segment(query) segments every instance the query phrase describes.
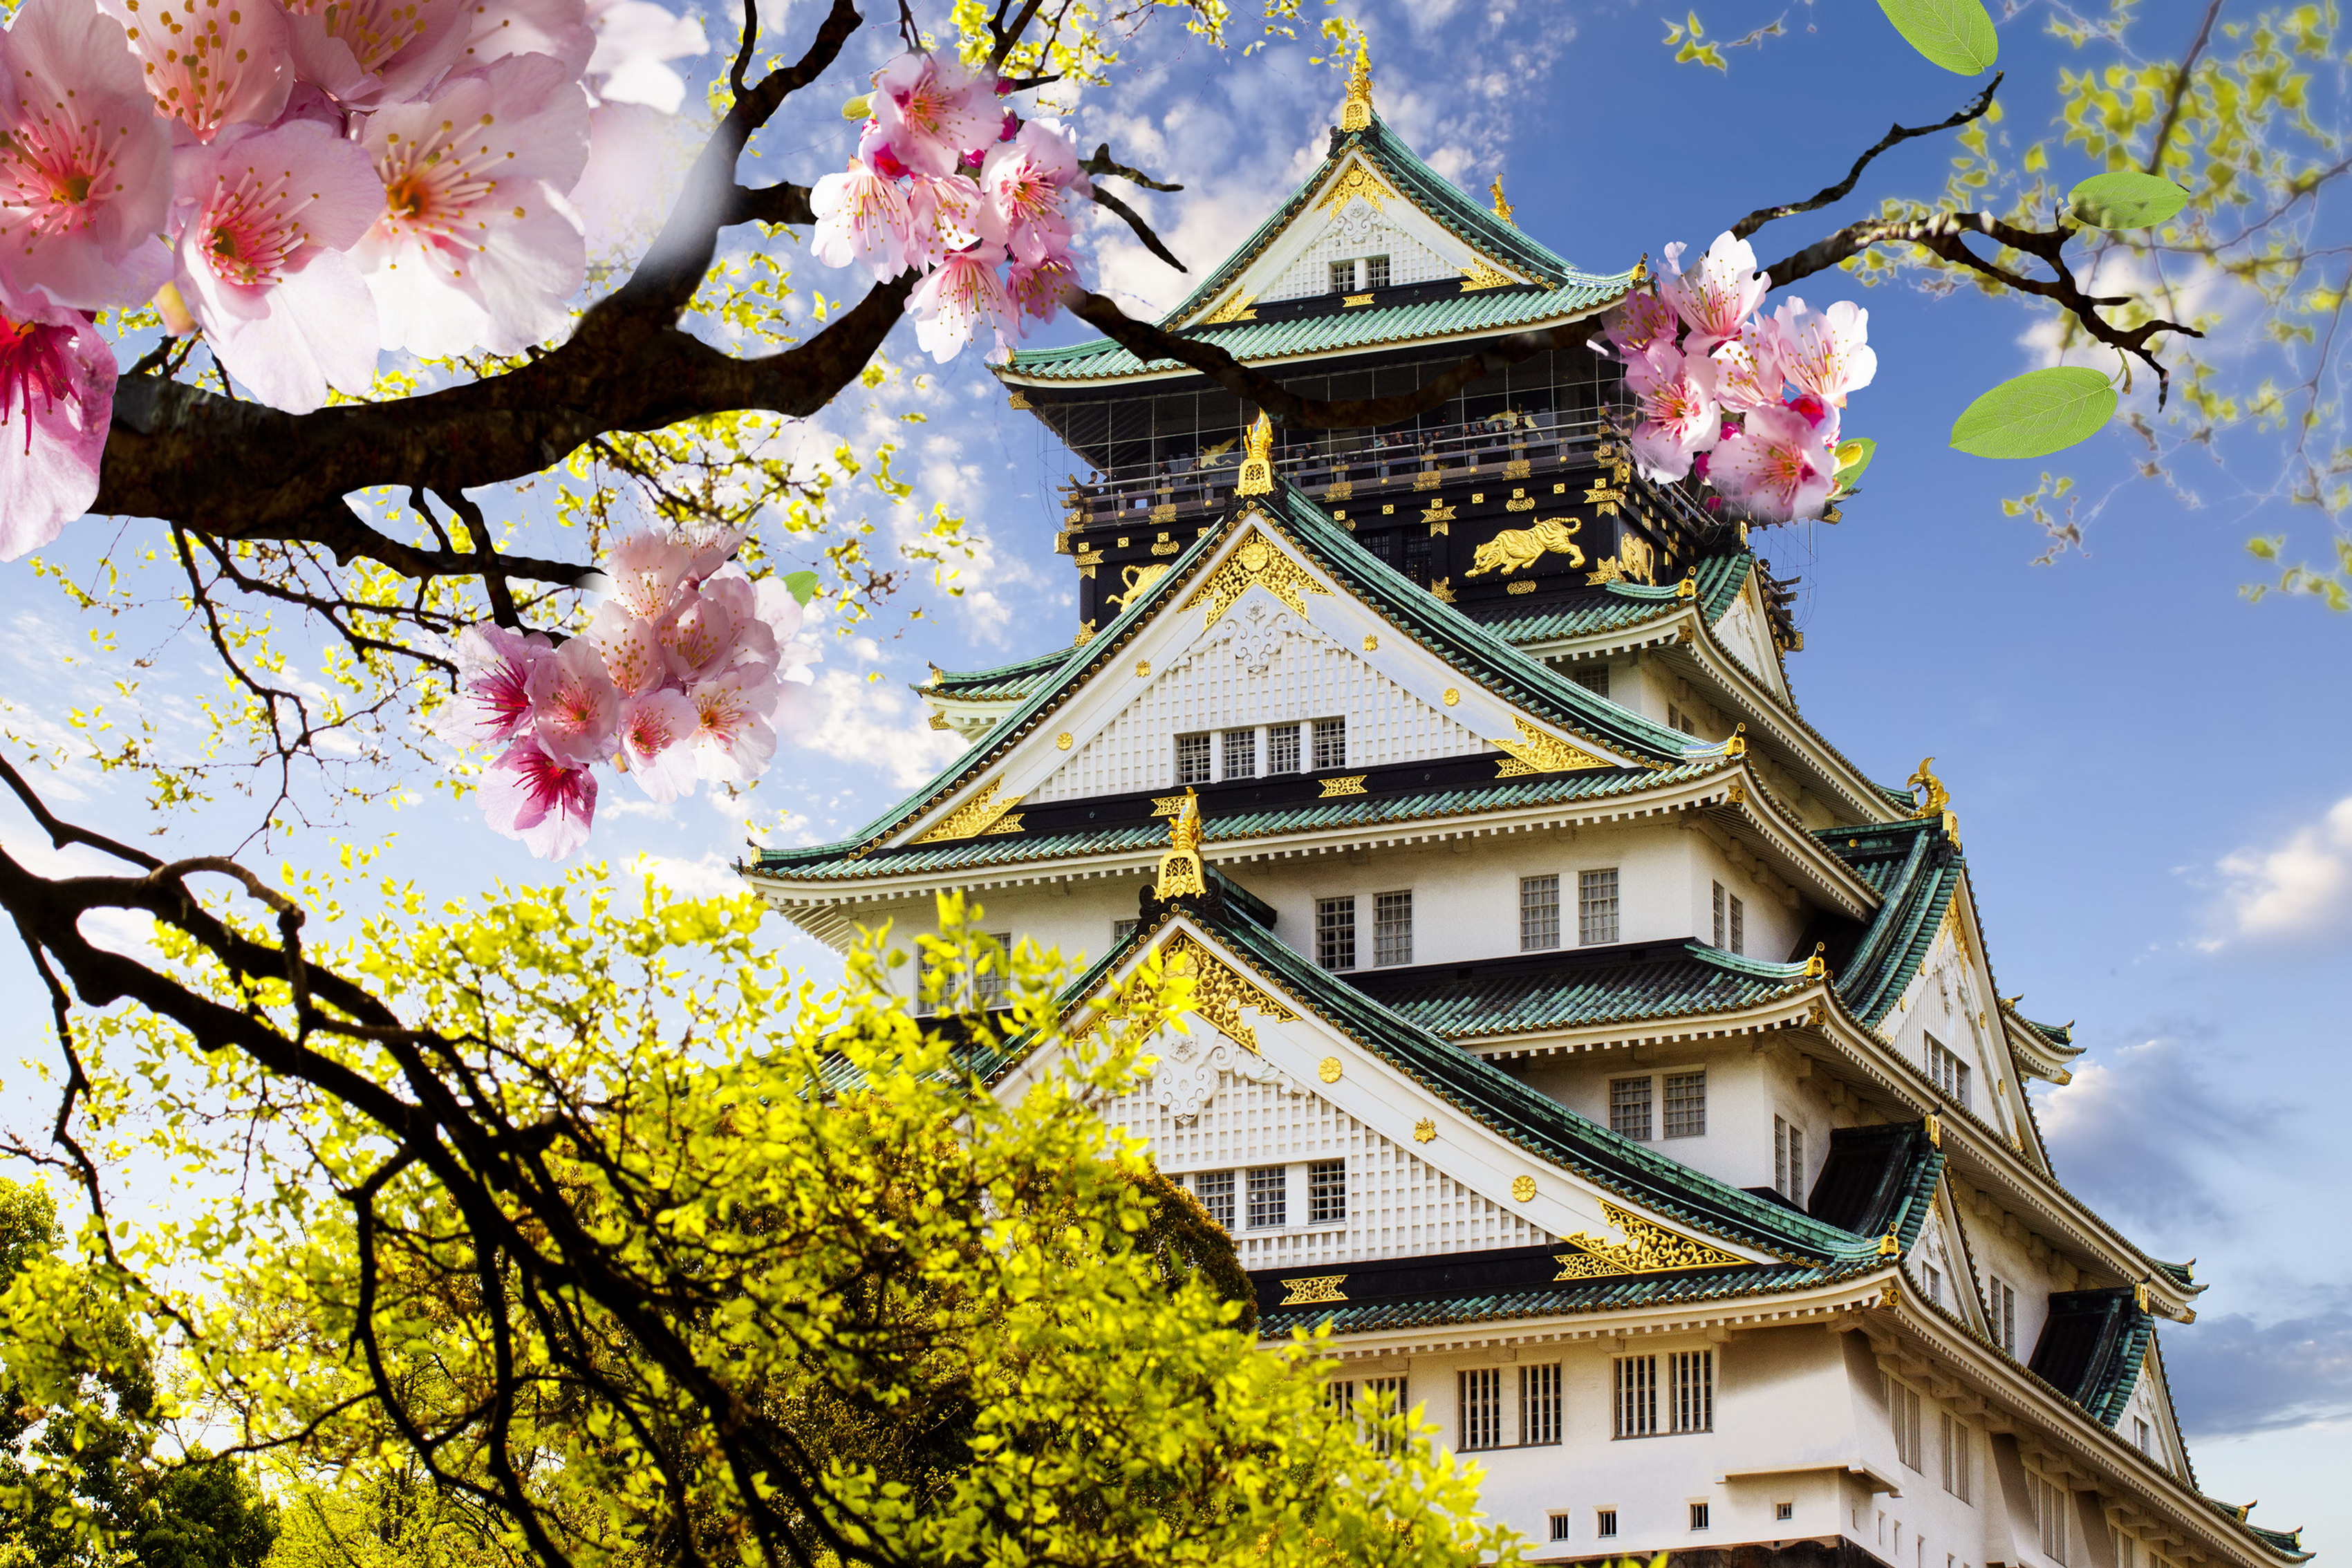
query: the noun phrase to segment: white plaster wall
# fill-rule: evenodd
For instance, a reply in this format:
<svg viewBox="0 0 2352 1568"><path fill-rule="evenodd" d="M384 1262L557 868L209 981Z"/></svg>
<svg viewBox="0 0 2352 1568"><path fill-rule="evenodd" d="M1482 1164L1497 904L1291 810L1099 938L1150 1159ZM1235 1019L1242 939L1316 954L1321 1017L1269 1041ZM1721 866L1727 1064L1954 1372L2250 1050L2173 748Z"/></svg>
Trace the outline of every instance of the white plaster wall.
<svg viewBox="0 0 2352 1568"><path fill-rule="evenodd" d="M1459 277L1462 269L1377 213L1360 196L1327 219L1328 226L1282 273L1276 281L1258 297L1266 300L1283 300L1325 294L1328 289L1328 263L1385 253L1391 258L1391 287Z"/></svg>

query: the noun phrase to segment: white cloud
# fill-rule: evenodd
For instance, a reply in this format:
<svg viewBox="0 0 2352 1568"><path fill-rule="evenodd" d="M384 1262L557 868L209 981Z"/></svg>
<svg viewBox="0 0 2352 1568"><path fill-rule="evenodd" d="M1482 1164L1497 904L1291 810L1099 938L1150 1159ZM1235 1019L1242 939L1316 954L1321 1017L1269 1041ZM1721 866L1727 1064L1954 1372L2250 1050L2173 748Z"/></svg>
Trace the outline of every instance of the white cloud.
<svg viewBox="0 0 2352 1568"><path fill-rule="evenodd" d="M696 898L730 897L746 890L746 886L731 863L714 851L694 860L647 853L638 854L629 865L632 877L650 876L672 892Z"/></svg>
<svg viewBox="0 0 2352 1568"><path fill-rule="evenodd" d="M919 784L964 749L964 742L951 731L932 731L913 695L883 681L869 681L847 671L834 670L820 678L817 692L824 714L802 742L808 747L845 762L864 764L886 773L891 784L902 789Z"/></svg>
<svg viewBox="0 0 2352 1568"><path fill-rule="evenodd" d="M2229 882L2223 897L2229 933L2242 939L2297 939L2329 933L2342 927L2352 915L2352 795L2336 802L2317 823L2298 829L2284 842L2267 849L2244 848L2223 858L2217 865Z"/></svg>

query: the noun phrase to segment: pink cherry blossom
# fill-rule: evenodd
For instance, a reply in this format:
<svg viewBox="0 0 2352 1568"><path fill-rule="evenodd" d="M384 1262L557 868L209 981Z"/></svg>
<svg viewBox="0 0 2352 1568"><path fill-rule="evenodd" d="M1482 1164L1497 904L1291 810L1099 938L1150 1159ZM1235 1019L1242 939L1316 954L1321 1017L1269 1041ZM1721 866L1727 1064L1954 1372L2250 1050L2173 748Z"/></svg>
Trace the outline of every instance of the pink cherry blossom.
<svg viewBox="0 0 2352 1568"><path fill-rule="evenodd" d="M666 803L692 793L698 767L695 743L700 727L698 708L685 694L672 688L663 688L631 698L622 708L618 731L627 770L651 799Z"/></svg>
<svg viewBox="0 0 2352 1568"><path fill-rule="evenodd" d="M668 609L677 585L697 561L693 548L658 532L646 531L628 536L614 547L607 573L614 598L635 616L648 621L658 619Z"/></svg>
<svg viewBox="0 0 2352 1568"><path fill-rule="evenodd" d="M929 273L942 266L949 257L982 242L1002 245L1003 220L972 182L961 176L913 175L908 186L908 224L904 260L906 266Z"/></svg>
<svg viewBox="0 0 2352 1568"><path fill-rule="evenodd" d="M584 768L611 755L620 697L597 650L586 637L574 637L563 645L554 658L540 661L529 674L527 689L533 712L533 736L538 745L560 762Z"/></svg>
<svg viewBox="0 0 2352 1568"><path fill-rule="evenodd" d="M657 626L657 637L666 657L668 673L687 683L714 674L735 661L739 633L744 626L721 582L709 593L685 592Z"/></svg>
<svg viewBox="0 0 2352 1568"><path fill-rule="evenodd" d="M523 841L537 858L561 860L585 842L593 818L598 784L588 766L560 762L527 740L509 748L485 774L480 788L488 823L497 833Z"/></svg>
<svg viewBox="0 0 2352 1568"><path fill-rule="evenodd" d="M694 742L698 770L702 778L719 783L744 783L764 771L776 748L776 736L769 720L777 701L776 679L772 674L753 667L738 667L712 680L698 683L688 692L698 716Z"/></svg>
<svg viewBox="0 0 2352 1568"><path fill-rule="evenodd" d="M576 79L585 71L596 45L596 36L589 22L583 0L472 0L467 10L466 38L452 69L475 69L512 55L540 54L562 61L568 76Z"/></svg>
<svg viewBox="0 0 2352 1568"><path fill-rule="evenodd" d="M1874 377L1877 359L1866 342L1867 311L1850 301L1836 301L1822 311L1811 310L1801 299L1789 298L1778 307L1773 317L1788 381L1837 407L1844 407L1847 394L1866 387Z"/></svg>
<svg viewBox="0 0 2352 1568"><path fill-rule="evenodd" d="M1655 481L1679 480L1689 472L1694 456L1717 445L1722 423L1716 395L1716 365L1703 355L1688 356L1664 343L1654 343L1629 362L1625 384L1638 397L1643 416L1628 441L1646 475Z"/></svg>
<svg viewBox="0 0 2352 1568"><path fill-rule="evenodd" d="M595 610L581 640L593 647L614 685L623 695L639 694L663 682L668 671L654 622L635 616L619 600L609 600Z"/></svg>
<svg viewBox="0 0 2352 1568"><path fill-rule="evenodd" d="M257 134L222 137L208 148L184 153L180 160L176 286L224 369L264 402L291 413L307 413L325 404L328 387L359 396L372 387L379 347L373 300L347 251L364 235L383 206L383 191L364 151L316 121L294 120Z"/></svg>
<svg viewBox="0 0 2352 1568"><path fill-rule="evenodd" d="M680 581L688 585L698 585L726 567L750 534L749 529L722 528L694 543L690 559Z"/></svg>
<svg viewBox="0 0 2352 1568"><path fill-rule="evenodd" d="M287 0L289 42L297 75L347 107L361 108L407 101L429 91L460 60L469 37L473 0Z"/></svg>
<svg viewBox="0 0 2352 1568"><path fill-rule="evenodd" d="M1816 429L1801 414L1789 408L1763 408L1746 415L1738 432L1728 435L1710 454L1706 476L1737 513L1760 523L1780 523L1820 515L1832 489L1834 459Z"/></svg>
<svg viewBox="0 0 2352 1568"><path fill-rule="evenodd" d="M1003 253L994 245L981 245L950 256L916 286L906 308L916 322L918 344L942 363L952 360L977 331L990 331L996 341L988 356L993 361L1008 357L1019 326L998 269Z"/></svg>
<svg viewBox="0 0 2352 1568"><path fill-rule="evenodd" d="M898 160L912 172L941 176L955 172L966 152L987 147L997 139L1002 119L990 84L973 81L960 67L929 53L909 53L897 57L875 75L874 117Z"/></svg>
<svg viewBox="0 0 2352 1568"><path fill-rule="evenodd" d="M0 286L0 561L12 561L51 542L96 500L118 369L110 348L85 314L56 305L39 289L13 294Z"/></svg>
<svg viewBox="0 0 2352 1568"><path fill-rule="evenodd" d="M0 276L18 290L41 287L57 304L93 310L145 300L166 279L169 260L158 238L171 191L170 137L166 122L157 117L122 27L88 0L25 0L10 30L0 36Z"/></svg>
<svg viewBox="0 0 2352 1568"><path fill-rule="evenodd" d="M1758 272L1755 255L1749 244L1726 232L1713 243L1695 271L1685 274L1679 264L1685 247L1680 241L1664 247L1664 271L1660 279L1660 295L1672 305L1694 335L1685 348L1696 353L1707 353L1717 344L1738 336L1744 322L1762 300L1770 281Z"/></svg>
<svg viewBox="0 0 2352 1568"><path fill-rule="evenodd" d="M1672 344L1679 328L1674 308L1653 292L1638 291L1631 293L1602 320L1601 333L1622 358L1630 359L1655 343Z"/></svg>
<svg viewBox="0 0 2352 1568"><path fill-rule="evenodd" d="M1070 221L1064 211L1065 192L1088 195L1092 186L1081 169L1077 153L1060 128L1041 120L1024 123L1014 139L1002 142L988 153L980 171L980 186L1006 224L1006 243L1014 260L1033 266L1066 258L1071 234Z"/></svg>
<svg viewBox="0 0 2352 1568"><path fill-rule="evenodd" d="M587 20L594 34L594 48L585 68L599 99L605 103L635 103L674 116L682 105L687 89L686 79L666 61L705 54L709 47L699 20L675 16L649 0L588 0Z"/></svg>
<svg viewBox="0 0 2352 1568"><path fill-rule="evenodd" d="M1717 394L1727 411L1737 411L1779 405L1785 375L1780 354L1780 339L1775 324L1769 318L1757 318L1744 323L1738 336L1717 346L1711 355L1717 368Z"/></svg>
<svg viewBox="0 0 2352 1568"><path fill-rule="evenodd" d="M854 264L866 268L878 281L887 281L905 269L911 222L907 194L898 182L884 179L854 157L844 173L822 177L811 191L811 203L817 218L811 242L811 252L827 266L845 267Z"/></svg>
<svg viewBox="0 0 2352 1568"><path fill-rule="evenodd" d="M556 656L545 634L520 634L486 622L467 627L457 640L458 697L446 729L450 738L470 743L490 743L515 740L531 728L535 711L530 690L530 677L539 665Z"/></svg>
<svg viewBox="0 0 2352 1568"><path fill-rule="evenodd" d="M285 12L275 0L100 0L100 7L121 24L144 72L146 86L160 113L182 123L198 142L209 142L226 125L267 125L283 110L294 79Z"/></svg>
<svg viewBox="0 0 2352 1568"><path fill-rule="evenodd" d="M478 351L509 354L559 334L567 321L564 303L584 279L585 248L578 221L559 194L576 183L587 153L587 104L577 84L556 58L527 53L449 79L426 101L398 104L368 116L361 137L384 187L386 208L354 252L378 309L383 344L431 358Z"/></svg>
<svg viewBox="0 0 2352 1568"><path fill-rule="evenodd" d="M1069 260L1056 258L1033 267L1015 262L1008 270L1007 289L1010 298L1024 314L1043 321L1053 321L1066 298L1082 288L1076 268Z"/></svg>

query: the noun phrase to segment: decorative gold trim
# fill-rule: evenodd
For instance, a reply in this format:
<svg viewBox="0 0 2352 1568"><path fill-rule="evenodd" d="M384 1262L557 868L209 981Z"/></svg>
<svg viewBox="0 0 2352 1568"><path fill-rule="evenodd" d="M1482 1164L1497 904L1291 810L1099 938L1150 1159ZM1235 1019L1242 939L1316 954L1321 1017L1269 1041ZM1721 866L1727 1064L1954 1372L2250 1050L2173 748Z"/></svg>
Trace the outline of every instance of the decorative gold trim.
<svg viewBox="0 0 2352 1568"><path fill-rule="evenodd" d="M1368 129L1373 114L1371 100L1371 81L1367 46L1360 40L1355 59L1348 79L1347 90L1339 128L1345 132Z"/></svg>
<svg viewBox="0 0 2352 1568"><path fill-rule="evenodd" d="M1521 281L1500 271L1483 258L1474 257L1460 282L1460 291L1466 292L1512 286Z"/></svg>
<svg viewBox="0 0 2352 1568"><path fill-rule="evenodd" d="M1071 749L1074 742L1073 733L1065 731L1058 735L1056 741L1057 749L1066 752Z"/></svg>
<svg viewBox="0 0 2352 1568"><path fill-rule="evenodd" d="M943 712L935 711L928 718L928 727L935 731L946 731L951 728Z"/></svg>
<svg viewBox="0 0 2352 1568"><path fill-rule="evenodd" d="M1162 947L1164 973L1192 975L1194 986L1192 1011L1234 1043L1254 1054L1260 1054L1255 1028L1241 1022L1241 1011L1245 1007L1274 1022L1295 1022L1299 1016L1186 932L1178 930Z"/></svg>
<svg viewBox="0 0 2352 1568"><path fill-rule="evenodd" d="M982 830L981 837L1020 833L1024 831L1022 816L1016 813L1004 816L993 825Z"/></svg>
<svg viewBox="0 0 2352 1568"><path fill-rule="evenodd" d="M1171 847L1160 858L1153 896L1163 900L1181 896L1201 896L1206 892L1204 866L1199 852L1202 832L1196 793L1188 787L1171 822Z"/></svg>
<svg viewBox="0 0 2352 1568"><path fill-rule="evenodd" d="M1080 630L1074 636L1073 647L1083 647L1091 641L1096 633L1096 626L1092 618L1081 623Z"/></svg>
<svg viewBox="0 0 2352 1568"><path fill-rule="evenodd" d="M1278 1305L1283 1307L1347 1301L1349 1298L1340 1289L1348 1275L1339 1275L1294 1279L1282 1281L1287 1293Z"/></svg>
<svg viewBox="0 0 2352 1568"><path fill-rule="evenodd" d="M1609 1242L1581 1231L1564 1239L1578 1251L1554 1257L1562 1267L1554 1282L1742 1264L1746 1259L1637 1216L1603 1199L1601 1205L1607 1224L1625 1237L1622 1242Z"/></svg>
<svg viewBox="0 0 2352 1568"><path fill-rule="evenodd" d="M1151 669L1150 660L1139 660L1135 667L1135 674L1138 679L1149 679Z"/></svg>
<svg viewBox="0 0 2352 1568"><path fill-rule="evenodd" d="M1892 1310L1896 1306L1898 1294L1896 1282L1891 1279L1883 1284L1878 1302L1880 1309Z"/></svg>
<svg viewBox="0 0 2352 1568"><path fill-rule="evenodd" d="M1815 951L1807 960L1802 978L1809 980L1828 980L1831 976L1830 969L1825 958L1825 942L1817 942Z"/></svg>
<svg viewBox="0 0 2352 1568"><path fill-rule="evenodd" d="M1511 1195L1515 1201L1524 1203L1531 1201L1537 1194L1537 1184L1533 1176L1523 1173L1515 1178L1511 1186Z"/></svg>
<svg viewBox="0 0 2352 1568"><path fill-rule="evenodd" d="M1498 174L1495 178L1490 188L1493 213L1499 220L1515 225L1513 205L1506 198L1502 181Z"/></svg>
<svg viewBox="0 0 2352 1568"><path fill-rule="evenodd" d="M1423 512L1422 521L1432 525L1431 533L1450 533L1449 522L1456 518L1457 508L1440 500L1433 500Z"/></svg>
<svg viewBox="0 0 2352 1568"><path fill-rule="evenodd" d="M1456 595L1450 584L1450 577L1437 579L1431 585L1431 592L1442 603L1452 604L1455 602Z"/></svg>
<svg viewBox="0 0 2352 1568"><path fill-rule="evenodd" d="M1020 388L1014 388L1010 392L1009 405L1012 409L1021 411L1029 411L1033 409L1033 405Z"/></svg>
<svg viewBox="0 0 2352 1568"><path fill-rule="evenodd" d="M1121 579L1125 593L1107 596L1104 603L1125 609L1171 569L1171 563L1155 562L1131 564L1123 568Z"/></svg>
<svg viewBox="0 0 2352 1568"><path fill-rule="evenodd" d="M1433 468L1424 468L1415 474L1412 485L1414 490L1434 489L1440 488L1443 479L1442 471Z"/></svg>
<svg viewBox="0 0 2352 1568"><path fill-rule="evenodd" d="M1413 1138L1416 1142L1426 1143L1434 1140L1437 1135L1437 1130L1433 1118L1423 1117L1416 1121L1413 1131Z"/></svg>
<svg viewBox="0 0 2352 1568"><path fill-rule="evenodd" d="M1344 1073L1344 1065L1337 1056L1327 1056L1318 1063L1318 1075L1320 1081L1328 1084L1339 1082Z"/></svg>
<svg viewBox="0 0 2352 1568"><path fill-rule="evenodd" d="M1507 587L1507 593L1510 595L1529 595L1538 591L1538 584L1534 578L1526 578L1511 581Z"/></svg>
<svg viewBox="0 0 2352 1568"><path fill-rule="evenodd" d="M1204 319L1202 325L1216 325L1256 319L1253 296L1236 291L1223 306Z"/></svg>
<svg viewBox="0 0 2352 1568"><path fill-rule="evenodd" d="M1178 795L1165 797L1154 797L1151 816L1156 817L1171 817L1181 815L1188 795Z"/></svg>
<svg viewBox="0 0 2352 1568"><path fill-rule="evenodd" d="M1605 768L1611 764L1590 752L1538 729L1519 715L1512 715L1518 734L1515 740L1497 739L1493 742L1509 755L1500 765L1497 778Z"/></svg>
<svg viewBox="0 0 2352 1568"><path fill-rule="evenodd" d="M1460 699L1459 689L1455 688L1448 688L1443 692L1442 700L1444 706L1451 707L1458 705Z"/></svg>
<svg viewBox="0 0 2352 1568"><path fill-rule="evenodd" d="M1344 296L1341 301L1343 308L1358 308L1370 305L1373 301L1374 297L1372 293L1365 293Z"/></svg>
<svg viewBox="0 0 2352 1568"><path fill-rule="evenodd" d="M1352 498L1352 480L1337 480L1327 486L1320 498L1325 500L1345 500Z"/></svg>
<svg viewBox="0 0 2352 1568"><path fill-rule="evenodd" d="M1933 756L1925 757L1916 771L1906 781L1907 788L1926 790L1926 798L1912 814L1913 819L1924 819L1938 816L1946 811L1951 798L1948 790L1932 772Z"/></svg>
<svg viewBox="0 0 2352 1568"><path fill-rule="evenodd" d="M1285 552L1276 547L1254 521L1219 567L1179 605L1186 610L1205 603L1209 605L1202 630L1214 626L1233 603L1253 585L1263 585L1302 618L1307 616L1306 598L1308 594L1328 596L1329 591Z"/></svg>
<svg viewBox="0 0 2352 1568"><path fill-rule="evenodd" d="M1901 1250L1899 1236L1892 1229L1878 1239L1877 1255L1881 1257L1892 1258L1900 1256Z"/></svg>
<svg viewBox="0 0 2352 1568"><path fill-rule="evenodd" d="M967 839L986 834L1021 801L1018 795L1002 797L1002 774L936 826L912 842L920 844Z"/></svg>
<svg viewBox="0 0 2352 1568"><path fill-rule="evenodd" d="M1174 522L1177 509L1173 501L1155 503L1150 510L1147 520L1155 526ZM1159 535L1158 543L1167 543L1168 536L1164 529ZM1153 553L1167 553L1155 544Z"/></svg>
<svg viewBox="0 0 2352 1568"><path fill-rule="evenodd" d="M1360 774L1332 777L1322 780L1320 798L1330 798L1346 795L1360 795L1365 794L1365 782L1368 775Z"/></svg>
<svg viewBox="0 0 2352 1568"><path fill-rule="evenodd" d="M1246 433L1243 460L1238 471L1234 493L1239 496L1270 494L1275 481L1272 458L1273 431L1269 416L1262 411Z"/></svg>
<svg viewBox="0 0 2352 1568"><path fill-rule="evenodd" d="M1570 567L1583 566L1586 555L1573 537L1581 530L1580 517L1540 521L1529 529L1508 529L1498 531L1492 540L1476 547L1472 566L1464 575L1472 578L1495 570L1507 576L1520 568L1533 568L1546 553L1565 553Z"/></svg>
<svg viewBox="0 0 2352 1568"><path fill-rule="evenodd" d="M1369 163L1360 158L1355 160L1317 203L1318 211L1342 207L1349 200L1360 196L1377 212L1384 212L1383 200L1396 197L1398 194L1375 173Z"/></svg>
<svg viewBox="0 0 2352 1568"><path fill-rule="evenodd" d="M1368 635L1362 639L1362 650L1368 652L1377 651L1379 644L1377 636Z"/></svg>

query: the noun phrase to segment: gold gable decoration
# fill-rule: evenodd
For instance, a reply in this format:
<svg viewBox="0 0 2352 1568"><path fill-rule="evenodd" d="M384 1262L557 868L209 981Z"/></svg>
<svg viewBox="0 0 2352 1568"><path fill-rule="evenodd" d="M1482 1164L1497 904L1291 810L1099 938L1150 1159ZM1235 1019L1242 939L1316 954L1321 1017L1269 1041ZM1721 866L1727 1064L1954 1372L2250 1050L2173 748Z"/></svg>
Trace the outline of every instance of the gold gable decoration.
<svg viewBox="0 0 2352 1568"><path fill-rule="evenodd" d="M1604 1200L1601 1205L1608 1225L1626 1237L1622 1242L1610 1242L1580 1231L1564 1239L1578 1251L1554 1256L1562 1268L1554 1281L1559 1281L1667 1272L1693 1268L1739 1265L1748 1261L1717 1247L1643 1219Z"/></svg>
<svg viewBox="0 0 2352 1568"><path fill-rule="evenodd" d="M1365 162L1360 158L1352 163L1317 203L1317 211L1342 208L1349 199L1360 197L1377 212L1385 212L1384 201L1397 197L1397 193Z"/></svg>
<svg viewBox="0 0 2352 1568"><path fill-rule="evenodd" d="M1501 271L1482 258L1473 257L1460 280L1460 292L1467 292L1515 286L1520 280Z"/></svg>
<svg viewBox="0 0 2352 1568"><path fill-rule="evenodd" d="M1203 604L1209 605L1202 630L1214 626L1231 605L1253 585L1263 585L1302 618L1307 616L1306 600L1308 594L1328 596L1329 592L1293 559L1275 546L1253 521L1237 545L1220 566L1178 606L1184 611Z"/></svg>
<svg viewBox="0 0 2352 1568"><path fill-rule="evenodd" d="M1241 1020L1244 1008L1276 1022L1295 1022L1299 1016L1187 932L1179 930L1169 936L1160 948L1163 975L1185 975L1193 984L1191 1011L1244 1050L1261 1055L1254 1027ZM1074 1039L1090 1033L1101 1019L1117 1014L1100 1011L1070 1034Z"/></svg>
<svg viewBox="0 0 2352 1568"><path fill-rule="evenodd" d="M1565 741L1536 728L1525 719L1514 713L1513 720L1518 734L1515 740L1496 740L1493 742L1508 754L1498 770L1497 778L1607 768L1612 764Z"/></svg>
<svg viewBox="0 0 2352 1568"><path fill-rule="evenodd" d="M1285 1307L1348 1301L1342 1289L1348 1275L1338 1275L1290 1279L1282 1281L1287 1293L1278 1306Z"/></svg>
<svg viewBox="0 0 2352 1568"><path fill-rule="evenodd" d="M1256 319L1253 296L1237 290L1228 300L1202 321L1202 325L1216 325Z"/></svg>
<svg viewBox="0 0 2352 1568"><path fill-rule="evenodd" d="M989 782L982 790L913 842L922 844L966 839L995 833L1022 832L1019 817L1008 815L1020 804L1020 795L1003 795L1003 777Z"/></svg>

